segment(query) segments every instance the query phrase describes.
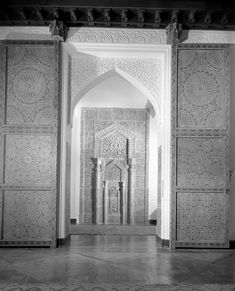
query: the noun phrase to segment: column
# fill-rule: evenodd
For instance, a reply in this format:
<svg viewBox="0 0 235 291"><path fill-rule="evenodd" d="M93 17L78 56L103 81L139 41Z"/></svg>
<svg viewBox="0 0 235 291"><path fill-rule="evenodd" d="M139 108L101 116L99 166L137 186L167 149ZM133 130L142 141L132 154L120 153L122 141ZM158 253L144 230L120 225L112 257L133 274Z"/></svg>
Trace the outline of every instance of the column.
<svg viewBox="0 0 235 291"><path fill-rule="evenodd" d="M101 158L97 158L96 161L96 177L95 194L96 192L95 199L96 207L95 211L96 219L96 224L102 224L103 222L103 207L101 183L102 165L102 160Z"/></svg>
<svg viewBox="0 0 235 291"><path fill-rule="evenodd" d="M121 218L122 224L126 224L127 222L126 203L127 205L126 200L126 188L125 181L121 181L123 182L120 182L120 187L121 203Z"/></svg>
<svg viewBox="0 0 235 291"><path fill-rule="evenodd" d="M134 219L135 207L134 203L135 203L134 199L135 187L135 158L134 160L133 158L128 160L129 168L129 195L128 200L129 212L129 222L130 224L134 224Z"/></svg>

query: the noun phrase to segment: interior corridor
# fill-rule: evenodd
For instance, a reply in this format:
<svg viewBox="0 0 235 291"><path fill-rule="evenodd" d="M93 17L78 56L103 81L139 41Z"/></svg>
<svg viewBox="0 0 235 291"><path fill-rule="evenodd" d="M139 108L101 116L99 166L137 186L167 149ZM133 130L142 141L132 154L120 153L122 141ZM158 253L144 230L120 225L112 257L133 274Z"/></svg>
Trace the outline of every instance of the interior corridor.
<svg viewBox="0 0 235 291"><path fill-rule="evenodd" d="M60 248L17 248L13 249L7 248L0 249L0 290L15 290L16 285L18 290L63 290L100 290L206 290L235 290L235 250L203 250L181 249L173 250L160 248L154 236L88 235L77 235L72 237L70 244ZM29 289L37 286L40 289Z"/></svg>

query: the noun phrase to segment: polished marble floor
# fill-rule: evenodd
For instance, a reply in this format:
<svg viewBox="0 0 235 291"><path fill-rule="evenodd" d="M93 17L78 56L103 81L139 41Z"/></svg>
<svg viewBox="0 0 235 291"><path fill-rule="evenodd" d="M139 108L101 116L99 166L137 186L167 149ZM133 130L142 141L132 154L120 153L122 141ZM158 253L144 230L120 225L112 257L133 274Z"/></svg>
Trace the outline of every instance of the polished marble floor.
<svg viewBox="0 0 235 291"><path fill-rule="evenodd" d="M96 235L77 235L72 237L71 244L57 249L35 248L4 248L0 249L0 283L33 284L39 283L48 284L110 284L175 284L179 283L192 284L235 284L235 250L172 250L160 248L154 236Z"/></svg>

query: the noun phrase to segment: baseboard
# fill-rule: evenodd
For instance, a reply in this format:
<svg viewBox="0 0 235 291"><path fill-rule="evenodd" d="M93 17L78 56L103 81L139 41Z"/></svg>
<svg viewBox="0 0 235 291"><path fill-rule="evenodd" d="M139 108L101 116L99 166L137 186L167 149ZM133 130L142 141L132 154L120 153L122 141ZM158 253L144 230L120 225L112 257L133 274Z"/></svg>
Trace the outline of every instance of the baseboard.
<svg viewBox="0 0 235 291"><path fill-rule="evenodd" d="M70 224L77 224L77 219L75 218L71 218L70 220Z"/></svg>
<svg viewBox="0 0 235 291"><path fill-rule="evenodd" d="M57 242L56 246L57 248L65 245L70 242L71 238L71 237L70 233L66 238L57 238Z"/></svg>
<svg viewBox="0 0 235 291"><path fill-rule="evenodd" d="M0 248L5 248L3 247L12 248L23 248L27 247L34 248L47 248L52 246L52 242L50 241L39 241L41 240L33 241L13 241L1 240L0 243Z"/></svg>
<svg viewBox="0 0 235 291"><path fill-rule="evenodd" d="M235 240L230 240L229 245L230 249L235 249Z"/></svg>
<svg viewBox="0 0 235 291"><path fill-rule="evenodd" d="M158 241L162 248L169 248L170 246L170 240L160 238L157 234L156 236L156 240Z"/></svg>

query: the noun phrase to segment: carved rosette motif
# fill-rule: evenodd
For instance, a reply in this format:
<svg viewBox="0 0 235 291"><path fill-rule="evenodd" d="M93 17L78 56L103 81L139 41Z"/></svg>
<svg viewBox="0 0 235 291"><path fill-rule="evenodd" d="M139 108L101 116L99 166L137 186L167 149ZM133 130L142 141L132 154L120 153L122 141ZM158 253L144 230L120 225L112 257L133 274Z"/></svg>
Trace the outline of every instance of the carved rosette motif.
<svg viewBox="0 0 235 291"><path fill-rule="evenodd" d="M53 49L35 48L31 47L27 48L22 48L15 46L9 46L8 51L8 68L7 93L6 124L38 124L47 125L52 123L52 101L54 93L54 86L55 86L53 78L54 60Z"/></svg>
<svg viewBox="0 0 235 291"><path fill-rule="evenodd" d="M226 205L225 198L223 193L177 193L177 241L192 242L196 241L205 242L222 242L224 241L226 222L226 215L225 217Z"/></svg>
<svg viewBox="0 0 235 291"><path fill-rule="evenodd" d="M179 62L178 75L178 121L178 126L183 128L187 127L196 128L215 128L224 126L224 116L223 118L224 110L223 100L224 80L224 51L222 50L213 51L213 52L201 49L202 50L179 50L178 53Z"/></svg>

